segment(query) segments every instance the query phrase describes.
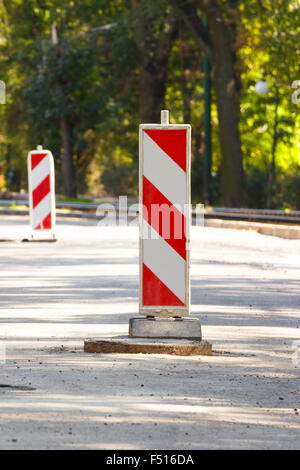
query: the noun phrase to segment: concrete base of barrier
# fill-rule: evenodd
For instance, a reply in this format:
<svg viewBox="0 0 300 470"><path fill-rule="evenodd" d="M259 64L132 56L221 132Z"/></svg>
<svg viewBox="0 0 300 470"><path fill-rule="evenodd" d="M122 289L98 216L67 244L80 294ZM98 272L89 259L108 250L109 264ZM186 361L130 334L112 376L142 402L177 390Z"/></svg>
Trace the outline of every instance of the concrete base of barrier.
<svg viewBox="0 0 300 470"><path fill-rule="evenodd" d="M147 317L134 317L129 320L129 336L133 338L165 338L184 339L201 341L202 337L201 326L200 320L196 318L169 318Z"/></svg>
<svg viewBox="0 0 300 470"><path fill-rule="evenodd" d="M50 243L59 241L55 238L47 239L38 239L24 238L26 239L14 238L15 239L9 238L11 239L0 239L0 244L1 242L14 243L20 243L35 242L39 242Z"/></svg>
<svg viewBox="0 0 300 470"><path fill-rule="evenodd" d="M157 340L153 339L140 339L130 338L126 336L120 336L116 337L103 339L89 339L84 342L84 351L88 353L97 353L138 354L165 354L183 356L190 356L201 355L212 356L212 345L205 341L190 341L186 340L164 339Z"/></svg>
<svg viewBox="0 0 300 470"><path fill-rule="evenodd" d="M26 239L22 239L21 241L22 243L33 242L37 242L37 243L41 242L45 242L49 243L53 242L57 242L57 239L56 238L44 239L33 239L30 238Z"/></svg>

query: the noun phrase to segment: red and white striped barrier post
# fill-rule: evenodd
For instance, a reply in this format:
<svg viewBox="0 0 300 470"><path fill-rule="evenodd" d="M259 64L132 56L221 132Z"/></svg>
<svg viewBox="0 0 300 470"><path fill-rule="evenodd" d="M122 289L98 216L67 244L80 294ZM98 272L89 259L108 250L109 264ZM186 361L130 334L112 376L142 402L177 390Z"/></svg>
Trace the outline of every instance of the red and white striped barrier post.
<svg viewBox="0 0 300 470"><path fill-rule="evenodd" d="M201 339L201 327L198 319L182 319L190 313L190 277L189 272L190 258L189 241L190 219L190 171L191 149L191 127L187 124L169 124L168 111L164 110L161 114L161 124L140 124L140 163L139 182L140 192L139 197L142 210L140 210L140 282L139 313L147 318L131 318L129 328L130 336L137 337L171 337ZM157 322L151 320L165 319L166 320ZM174 318L183 320L176 322Z"/></svg>
<svg viewBox="0 0 300 470"><path fill-rule="evenodd" d="M54 161L52 153L48 150L43 149L39 144L36 150L29 152L27 161L28 167L28 178L29 200L30 220L32 232L31 239L40 238L40 234L45 234L54 240L55 236L54 234L55 226L55 184Z"/></svg>

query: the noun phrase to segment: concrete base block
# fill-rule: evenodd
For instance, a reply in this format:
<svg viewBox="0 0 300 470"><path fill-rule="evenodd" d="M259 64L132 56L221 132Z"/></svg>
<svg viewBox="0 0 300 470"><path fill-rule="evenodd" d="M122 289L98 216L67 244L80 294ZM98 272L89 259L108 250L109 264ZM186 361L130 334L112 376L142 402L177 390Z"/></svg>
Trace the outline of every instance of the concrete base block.
<svg viewBox="0 0 300 470"><path fill-rule="evenodd" d="M200 320L195 318L169 318L147 317L134 317L129 320L129 336L132 338L165 338L184 339L201 341L202 337Z"/></svg>
<svg viewBox="0 0 300 470"><path fill-rule="evenodd" d="M212 345L205 341L196 341L180 339L158 339L136 339L125 336L116 336L116 337L101 339L89 339L84 341L84 352L91 353L107 354L111 353L116 354L163 354L183 356L203 355L208 356L212 355Z"/></svg>
<svg viewBox="0 0 300 470"><path fill-rule="evenodd" d="M51 238L49 239L22 239L21 242L24 243L28 243L26 242L33 243L48 243L57 242L57 239L55 238Z"/></svg>

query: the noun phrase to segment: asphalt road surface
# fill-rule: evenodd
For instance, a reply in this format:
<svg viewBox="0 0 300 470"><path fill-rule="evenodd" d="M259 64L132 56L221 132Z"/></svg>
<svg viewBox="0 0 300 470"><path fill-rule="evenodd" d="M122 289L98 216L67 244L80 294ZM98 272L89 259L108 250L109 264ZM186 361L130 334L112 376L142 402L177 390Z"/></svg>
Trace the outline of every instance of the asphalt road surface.
<svg viewBox="0 0 300 470"><path fill-rule="evenodd" d="M215 353L211 356L180 357L163 355L146 355L88 354L83 352L83 339L128 334L128 319L138 313L138 232L136 227L97 227L95 223L63 220L57 226L58 243L40 243L0 242L0 449L300 449L300 319L300 240L288 240L262 235L249 231L192 227L191 252L192 315L201 319L204 339L212 342ZM25 238L29 231L25 217L2 217L0 221L0 240Z"/></svg>

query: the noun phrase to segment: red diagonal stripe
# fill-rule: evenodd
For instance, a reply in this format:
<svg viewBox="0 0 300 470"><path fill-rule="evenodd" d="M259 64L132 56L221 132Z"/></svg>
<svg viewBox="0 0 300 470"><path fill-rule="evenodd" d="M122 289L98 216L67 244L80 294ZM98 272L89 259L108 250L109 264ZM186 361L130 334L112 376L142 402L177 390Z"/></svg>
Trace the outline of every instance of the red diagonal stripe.
<svg viewBox="0 0 300 470"><path fill-rule="evenodd" d="M43 229L51 229L52 225L51 213L49 213L43 220L41 223L42 230Z"/></svg>
<svg viewBox="0 0 300 470"><path fill-rule="evenodd" d="M187 148L186 150L187 140L187 133L186 129L170 129L166 130L150 129L145 129L144 132L146 132L153 141L166 153L186 172Z"/></svg>
<svg viewBox="0 0 300 470"><path fill-rule="evenodd" d="M36 228L35 226L35 230L40 230L51 229L52 225L52 221L51 214L50 212Z"/></svg>
<svg viewBox="0 0 300 470"><path fill-rule="evenodd" d="M181 306L185 305L148 267L143 263L143 305L154 306Z"/></svg>
<svg viewBox="0 0 300 470"><path fill-rule="evenodd" d="M33 202L33 208L37 206L42 199L50 192L50 175L47 175L45 179L35 188L32 194Z"/></svg>
<svg viewBox="0 0 300 470"><path fill-rule="evenodd" d="M33 153L35 154L31 154L31 168L32 170L42 161L45 156L47 156L47 153Z"/></svg>
<svg viewBox="0 0 300 470"><path fill-rule="evenodd" d="M161 237L165 239L176 252L184 259L186 259L186 247L185 224L185 216L177 209L171 203L146 177L143 177L143 215L145 220L158 232Z"/></svg>

